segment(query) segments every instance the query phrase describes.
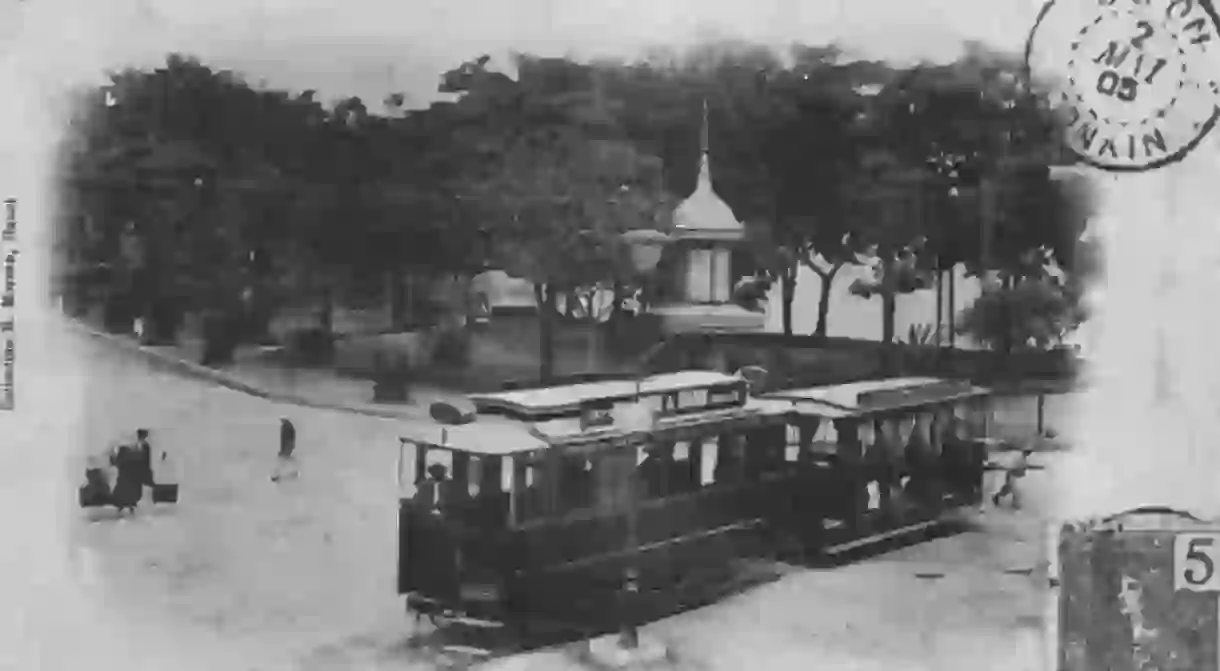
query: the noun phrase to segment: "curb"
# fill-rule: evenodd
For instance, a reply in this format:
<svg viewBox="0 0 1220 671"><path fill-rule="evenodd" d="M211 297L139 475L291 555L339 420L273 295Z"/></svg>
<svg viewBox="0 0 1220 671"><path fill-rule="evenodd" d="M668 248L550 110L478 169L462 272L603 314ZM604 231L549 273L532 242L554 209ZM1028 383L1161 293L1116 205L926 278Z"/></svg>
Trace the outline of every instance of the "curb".
<svg viewBox="0 0 1220 671"><path fill-rule="evenodd" d="M294 393L270 390L254 386L222 371L211 368L149 349L123 337L97 330L74 319L64 320L72 330L131 354L141 356L156 369L206 382L251 396L274 402L372 417L403 420L414 419L405 413L369 407L357 407L319 401Z"/></svg>

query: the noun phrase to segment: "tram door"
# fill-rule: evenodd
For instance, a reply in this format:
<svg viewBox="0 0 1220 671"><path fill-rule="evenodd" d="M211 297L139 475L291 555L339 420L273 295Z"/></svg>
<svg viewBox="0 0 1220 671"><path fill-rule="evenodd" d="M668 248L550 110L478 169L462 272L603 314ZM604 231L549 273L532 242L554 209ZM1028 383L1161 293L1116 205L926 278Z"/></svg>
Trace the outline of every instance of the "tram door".
<svg viewBox="0 0 1220 671"><path fill-rule="evenodd" d="M423 486L429 465L452 463L452 456L445 450L429 450L427 445L403 439L400 444L398 475L399 495L398 593L420 592L435 599L456 596L458 579L457 546L437 508L435 495L436 487Z"/></svg>

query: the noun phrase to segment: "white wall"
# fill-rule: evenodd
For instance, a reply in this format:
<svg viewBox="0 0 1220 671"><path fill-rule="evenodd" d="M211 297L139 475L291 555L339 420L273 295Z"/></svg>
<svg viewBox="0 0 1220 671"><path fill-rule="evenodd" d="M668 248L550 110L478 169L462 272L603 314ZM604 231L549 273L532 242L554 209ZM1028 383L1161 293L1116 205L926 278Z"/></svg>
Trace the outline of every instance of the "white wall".
<svg viewBox="0 0 1220 671"><path fill-rule="evenodd" d="M862 267L850 265L840 270L833 282L828 319L828 336L880 340L882 328L881 300L878 296L866 300L847 293L852 281L872 271ZM821 278L809 268L801 266L793 307L793 333L800 335L812 334L816 326ZM477 289L490 291L493 306L533 307L535 303L530 282L509 277L501 271L491 271L474 281ZM895 319L897 339L905 340L910 326L916 324L936 325L936 290L928 289L898 297ZM970 305L981 292L978 279L966 277L964 267L956 268L955 304L957 313ZM767 332L782 332L781 293L777 283L769 298L766 327ZM971 348L976 346L969 339L958 336L956 343L958 347ZM942 289L946 306L948 306L948 277Z"/></svg>
<svg viewBox="0 0 1220 671"><path fill-rule="evenodd" d="M867 276L872 271L859 266L849 265L842 268L834 279L831 289L827 336L846 337L880 341L882 333L882 300L878 297L865 299L849 294L848 289L855 279ZM799 271L792 318L793 333L800 335L811 334L816 327L821 278L809 268L802 266ZM905 340L910 326L919 324L936 325L936 290L933 288L899 296L896 303L895 326L896 339ZM959 313L973 302L981 292L980 282L975 278L966 277L964 266L955 268L955 312ZM766 331L771 332L782 332L782 303L780 286L776 284L768 298ZM958 336L956 346L966 348L976 347L969 339ZM942 289L946 310L949 304L948 275Z"/></svg>

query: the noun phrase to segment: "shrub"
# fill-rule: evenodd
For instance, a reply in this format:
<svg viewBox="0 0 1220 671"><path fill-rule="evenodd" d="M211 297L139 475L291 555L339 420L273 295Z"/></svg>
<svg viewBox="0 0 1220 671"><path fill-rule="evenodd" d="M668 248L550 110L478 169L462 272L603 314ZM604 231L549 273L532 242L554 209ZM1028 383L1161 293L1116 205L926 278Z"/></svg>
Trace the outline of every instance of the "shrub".
<svg viewBox="0 0 1220 671"><path fill-rule="evenodd" d="M958 328L959 334L966 335L996 351L1030 348L1045 350L1061 342L1064 337L1078 326L1084 317L1078 304L1071 294L1053 282L1045 279L1027 279L1011 287L989 288L962 313Z"/></svg>
<svg viewBox="0 0 1220 671"><path fill-rule="evenodd" d="M214 312L203 315L202 323L204 346L201 364L207 366L217 366L232 363L239 340L239 326L230 314Z"/></svg>
<svg viewBox="0 0 1220 671"><path fill-rule="evenodd" d="M374 402L389 403L403 403L408 401L410 396L410 384L412 377L412 372L407 358L402 356L392 357L379 352L375 357L373 374L374 392Z"/></svg>
<svg viewBox="0 0 1220 671"><path fill-rule="evenodd" d="M334 361L335 343L333 334L326 330L319 327L310 327L291 331L287 334L285 346L288 359L291 363L302 365L327 365Z"/></svg>
<svg viewBox="0 0 1220 671"><path fill-rule="evenodd" d="M469 335L464 328L449 328L436 331L433 347L433 359L438 363L454 366L466 366L470 360L470 349L471 345Z"/></svg>

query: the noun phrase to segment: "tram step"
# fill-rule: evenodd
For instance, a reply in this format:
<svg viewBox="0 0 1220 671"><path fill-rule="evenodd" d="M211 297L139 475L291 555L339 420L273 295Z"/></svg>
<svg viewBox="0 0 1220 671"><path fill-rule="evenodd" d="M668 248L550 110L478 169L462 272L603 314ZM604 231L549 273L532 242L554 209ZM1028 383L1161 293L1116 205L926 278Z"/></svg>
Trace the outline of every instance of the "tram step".
<svg viewBox="0 0 1220 671"><path fill-rule="evenodd" d="M823 549L823 553L832 556L844 553L855 549L931 528L940 524L940 520L927 520L878 533L841 543L828 546Z"/></svg>

